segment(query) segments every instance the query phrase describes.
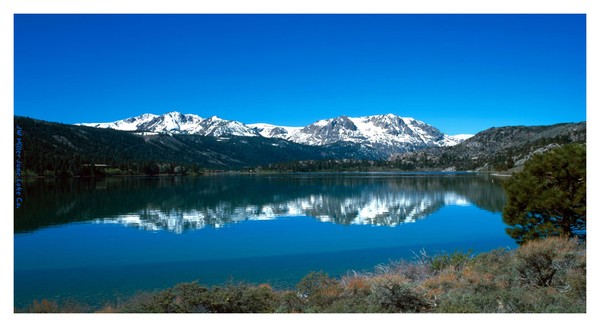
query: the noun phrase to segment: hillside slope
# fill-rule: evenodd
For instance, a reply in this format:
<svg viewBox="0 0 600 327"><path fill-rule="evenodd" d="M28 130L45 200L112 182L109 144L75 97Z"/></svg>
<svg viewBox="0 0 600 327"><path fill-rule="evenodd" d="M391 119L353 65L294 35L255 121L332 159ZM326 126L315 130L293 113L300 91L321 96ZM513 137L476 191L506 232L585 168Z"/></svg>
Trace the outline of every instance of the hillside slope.
<svg viewBox="0 0 600 327"><path fill-rule="evenodd" d="M415 168L431 168L453 170L518 170L533 154L543 152L563 144L572 143L586 143L586 122L566 123L544 126L512 126L493 128L483 131L455 146L444 148L433 148L394 156L389 160L398 165L409 166Z"/></svg>

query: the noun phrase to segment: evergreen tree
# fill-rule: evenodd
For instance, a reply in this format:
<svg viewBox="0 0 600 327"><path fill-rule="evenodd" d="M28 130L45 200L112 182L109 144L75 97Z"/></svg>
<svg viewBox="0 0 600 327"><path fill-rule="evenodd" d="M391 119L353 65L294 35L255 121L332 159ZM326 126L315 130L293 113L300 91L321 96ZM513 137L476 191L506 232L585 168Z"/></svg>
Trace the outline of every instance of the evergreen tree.
<svg viewBox="0 0 600 327"><path fill-rule="evenodd" d="M529 240L556 235L564 235L573 236L581 232L585 233L586 223L586 149L584 145L578 144L569 144L546 153L535 156L525 164L524 170L510 178L505 185L505 190L507 194L507 203L503 211L504 222L509 225L506 232L521 244Z"/></svg>

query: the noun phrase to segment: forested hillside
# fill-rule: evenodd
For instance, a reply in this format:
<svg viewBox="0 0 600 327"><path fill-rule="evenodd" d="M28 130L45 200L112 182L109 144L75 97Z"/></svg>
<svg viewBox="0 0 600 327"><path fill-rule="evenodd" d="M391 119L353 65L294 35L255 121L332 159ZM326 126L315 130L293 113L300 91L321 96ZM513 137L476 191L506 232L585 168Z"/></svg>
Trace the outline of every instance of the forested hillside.
<svg viewBox="0 0 600 327"><path fill-rule="evenodd" d="M479 133L456 146L445 148L435 148L397 155L390 159L391 166L404 167L408 169L426 169L430 168L454 170L469 170L502 171L522 168L523 164L534 154L543 152L561 145L572 143L586 143L586 122L568 123L544 126L511 126L488 129Z"/></svg>
<svg viewBox="0 0 600 327"><path fill-rule="evenodd" d="M342 150L302 145L283 140L258 137L215 137L192 135L172 135L166 134L140 135L129 132L47 122L23 117L15 117L15 128L20 127L24 133L21 139L23 147L22 161L25 174L33 175L58 176L71 176L101 174L145 174L199 172L205 169L237 169L275 162L295 160L315 160L339 156Z"/></svg>

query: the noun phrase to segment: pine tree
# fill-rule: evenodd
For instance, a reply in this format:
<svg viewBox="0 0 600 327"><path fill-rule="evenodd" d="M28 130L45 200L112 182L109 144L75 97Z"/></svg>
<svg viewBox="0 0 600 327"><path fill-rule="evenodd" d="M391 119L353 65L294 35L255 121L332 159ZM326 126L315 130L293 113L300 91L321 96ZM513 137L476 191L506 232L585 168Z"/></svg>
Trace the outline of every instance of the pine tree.
<svg viewBox="0 0 600 327"><path fill-rule="evenodd" d="M509 225L506 232L521 244L529 240L556 235L567 235L571 237L581 233L585 233L586 223L586 149L584 145L578 144L569 144L546 153L535 156L525 164L524 170L510 178L505 185L505 190L507 194L507 203L503 211L504 222Z"/></svg>

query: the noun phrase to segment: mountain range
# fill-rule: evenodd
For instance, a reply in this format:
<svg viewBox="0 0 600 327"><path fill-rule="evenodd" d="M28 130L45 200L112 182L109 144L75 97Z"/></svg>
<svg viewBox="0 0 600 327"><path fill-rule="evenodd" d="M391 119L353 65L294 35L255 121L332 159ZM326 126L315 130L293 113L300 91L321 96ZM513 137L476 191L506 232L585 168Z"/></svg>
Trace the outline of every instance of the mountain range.
<svg viewBox="0 0 600 327"><path fill-rule="evenodd" d="M433 147L444 147L456 145L460 143L471 136L466 134L452 136L444 134L436 128L416 119L402 117L392 114L367 116L354 118L345 116L321 120L303 127L296 127L280 126L262 123L254 124L246 124L236 121L222 119L215 116L208 118L203 118L197 115L174 112L170 112L162 115L147 114L107 123L81 123L80 125L98 128L104 128L141 133L146 135L150 133L196 135L222 138L227 136L258 137L281 139L300 144L314 146L324 146L340 143L345 143L360 146L362 152L378 159L384 159L395 154Z"/></svg>
<svg viewBox="0 0 600 327"><path fill-rule="evenodd" d="M148 114L110 123L69 125L16 116L14 120L15 130L22 130L22 173L28 176L62 176L186 174L195 174L214 169L220 170L321 171L420 170L497 171L518 170L533 155L567 143L586 143L586 122L557 124L544 126L513 126L495 127L482 131L471 137L449 136L422 122L389 114L354 118L344 116L319 121L304 127L289 127L264 124L245 124L216 117L205 118L177 113L170 113L163 115Z"/></svg>

